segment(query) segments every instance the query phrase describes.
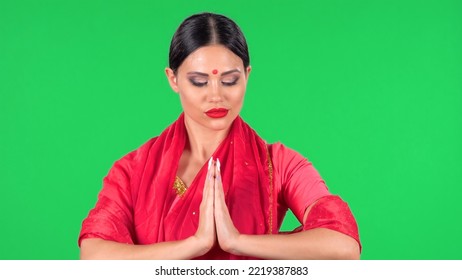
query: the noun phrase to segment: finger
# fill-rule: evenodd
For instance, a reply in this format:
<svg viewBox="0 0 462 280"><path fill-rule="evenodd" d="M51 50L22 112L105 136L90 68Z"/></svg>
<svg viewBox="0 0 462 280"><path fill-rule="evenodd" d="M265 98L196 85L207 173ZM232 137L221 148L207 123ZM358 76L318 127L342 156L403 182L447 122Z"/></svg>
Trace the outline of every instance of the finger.
<svg viewBox="0 0 462 280"><path fill-rule="evenodd" d="M217 159L215 169L215 175L216 173L215 180L215 187L216 195L218 195L220 199L222 199L224 202L224 194L222 181L221 170L221 164L219 160L220 159Z"/></svg>
<svg viewBox="0 0 462 280"><path fill-rule="evenodd" d="M239 235L238 231L234 225L230 215L229 210L226 204L225 200L225 196L223 188L221 172L221 162L217 158L215 171L216 173L214 188L215 192L214 197L215 208L214 206L215 223L217 238L221 248L227 252L231 252L235 243Z"/></svg>
<svg viewBox="0 0 462 280"><path fill-rule="evenodd" d="M212 174L213 164L213 158L211 158L208 163L208 168L203 188L203 193L202 200L200 206L201 210L205 212L205 209L213 207L213 198L214 192L212 188L213 184L213 180L211 178L210 174ZM212 206L209 205L211 204Z"/></svg>
<svg viewBox="0 0 462 280"><path fill-rule="evenodd" d="M226 204L225 199L223 188L221 172L221 164L219 160L220 159L217 159L217 163L215 169L217 176L215 177L214 192L215 214L216 216L221 217L228 211Z"/></svg>
<svg viewBox="0 0 462 280"><path fill-rule="evenodd" d="M215 167L215 162L212 157L208 164L209 171L208 178L208 185L209 191L208 196L213 207L214 187L214 178L215 170L214 165Z"/></svg>
<svg viewBox="0 0 462 280"><path fill-rule="evenodd" d="M211 185L213 185L212 175L214 171L213 170L213 158L212 156L208 162L208 167L205 181L204 186L204 195L203 193L204 197L208 191L209 190Z"/></svg>
<svg viewBox="0 0 462 280"><path fill-rule="evenodd" d="M216 175L215 169L216 167L216 162L217 161L213 160L213 156L212 159L212 160L213 161L209 162L209 168L211 173L210 174L210 180L213 186L214 182L214 179Z"/></svg>

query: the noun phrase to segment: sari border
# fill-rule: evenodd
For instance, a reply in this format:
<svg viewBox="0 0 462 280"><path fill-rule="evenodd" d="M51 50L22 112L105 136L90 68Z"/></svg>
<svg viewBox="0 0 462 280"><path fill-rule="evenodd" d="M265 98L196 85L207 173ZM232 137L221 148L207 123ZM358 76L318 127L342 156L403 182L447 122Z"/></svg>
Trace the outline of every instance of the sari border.
<svg viewBox="0 0 462 280"><path fill-rule="evenodd" d="M268 234L272 234L273 232L273 206L273 166L271 158L268 147L269 146L265 144L267 156L268 171L269 183L269 225Z"/></svg>

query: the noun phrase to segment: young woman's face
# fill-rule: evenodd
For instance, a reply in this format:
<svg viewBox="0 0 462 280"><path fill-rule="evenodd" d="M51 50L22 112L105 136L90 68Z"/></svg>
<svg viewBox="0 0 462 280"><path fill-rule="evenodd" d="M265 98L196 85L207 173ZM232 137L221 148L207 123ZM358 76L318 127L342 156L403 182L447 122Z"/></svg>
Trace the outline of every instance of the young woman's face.
<svg viewBox="0 0 462 280"><path fill-rule="evenodd" d="M166 71L172 89L179 94L181 103L185 114L185 121L190 125L197 125L214 130L221 130L229 128L234 119L238 116L242 107L250 68L245 69L241 58L225 47L221 45L212 45L199 48L188 56L179 67L175 76L171 69L167 68Z"/></svg>

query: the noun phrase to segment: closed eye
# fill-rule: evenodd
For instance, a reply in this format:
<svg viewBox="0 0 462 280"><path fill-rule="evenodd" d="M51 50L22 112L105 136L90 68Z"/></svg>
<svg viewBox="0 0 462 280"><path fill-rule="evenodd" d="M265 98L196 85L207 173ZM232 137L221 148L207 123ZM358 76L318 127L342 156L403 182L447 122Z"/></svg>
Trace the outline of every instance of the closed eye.
<svg viewBox="0 0 462 280"><path fill-rule="evenodd" d="M236 85L238 80L239 80L237 77L236 79L229 81L222 81L222 84L225 86L231 86Z"/></svg>
<svg viewBox="0 0 462 280"><path fill-rule="evenodd" d="M207 85L208 82L207 81L203 82L200 82L193 79L189 79L189 80L194 86L201 87L205 87L203 86Z"/></svg>

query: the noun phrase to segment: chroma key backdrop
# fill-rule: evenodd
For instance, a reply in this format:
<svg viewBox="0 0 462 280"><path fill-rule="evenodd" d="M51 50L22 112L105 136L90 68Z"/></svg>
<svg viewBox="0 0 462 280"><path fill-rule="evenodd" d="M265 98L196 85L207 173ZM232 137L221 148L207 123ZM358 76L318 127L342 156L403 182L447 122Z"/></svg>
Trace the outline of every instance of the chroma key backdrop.
<svg viewBox="0 0 462 280"><path fill-rule="evenodd" d="M363 248L361 259L462 259L462 163L462 1L451 0L329 1L175 1L113 1L105 0L53 1L1 0L0 6L0 259L79 259L77 240L82 221L94 205L104 177L114 162L158 134L182 113L178 97L169 87L163 70L168 65L168 49L172 35L182 20L191 14L207 11L225 14L240 24L248 40L252 68L242 116L267 142L280 142L306 156L321 174L332 193L340 195L348 202L358 222ZM291 230L299 225L290 213L284 222L283 230Z"/></svg>

